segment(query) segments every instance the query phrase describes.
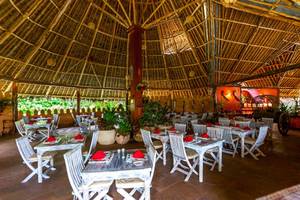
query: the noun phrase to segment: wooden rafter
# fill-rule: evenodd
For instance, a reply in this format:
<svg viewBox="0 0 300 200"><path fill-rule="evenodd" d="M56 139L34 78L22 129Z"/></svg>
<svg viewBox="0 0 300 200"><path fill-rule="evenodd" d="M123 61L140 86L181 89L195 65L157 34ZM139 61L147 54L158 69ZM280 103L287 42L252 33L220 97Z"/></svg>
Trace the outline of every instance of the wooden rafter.
<svg viewBox="0 0 300 200"><path fill-rule="evenodd" d="M60 19L63 14L67 9L70 4L71 4L72 0L66 0L62 8L54 18L51 23L50 22L49 28L44 31L36 45L29 53L25 62L24 61L24 65L18 72L14 77L14 79L18 79L21 74L22 74L26 67L30 62L34 56L38 51L40 48L44 43L47 38L47 37L52 29L53 29Z"/></svg>
<svg viewBox="0 0 300 200"><path fill-rule="evenodd" d="M130 25L130 19L129 22L124 19L119 13L119 12L116 11L107 1L108 0L103 0L103 1L112 12L113 10L113 12L117 17L119 19L125 24L128 26ZM104 9L105 8L101 9L104 10Z"/></svg>

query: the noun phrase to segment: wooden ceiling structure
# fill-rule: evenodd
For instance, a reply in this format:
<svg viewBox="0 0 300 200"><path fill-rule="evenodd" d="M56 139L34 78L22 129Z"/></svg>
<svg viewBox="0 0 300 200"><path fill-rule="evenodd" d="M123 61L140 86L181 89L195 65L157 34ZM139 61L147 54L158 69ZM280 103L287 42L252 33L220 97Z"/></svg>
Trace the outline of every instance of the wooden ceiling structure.
<svg viewBox="0 0 300 200"><path fill-rule="evenodd" d="M143 36L143 80L147 83L148 88L145 94L151 96L167 96L171 94L177 97L207 95L211 85L218 85L225 82L231 82L273 70L277 70L300 62L300 2L296 0L242 0L228 5L226 1L212 0L54 0L0 0L0 91L9 91L13 81L18 83L18 92L23 95L32 95L70 97L75 96L76 90L80 89L82 98L109 99L120 99L125 98L132 69L127 65L128 56L127 30L133 24L139 24L145 29ZM293 70L272 75L258 79L245 81L239 84L249 87L279 87L282 96L291 97L300 96L300 69Z"/></svg>

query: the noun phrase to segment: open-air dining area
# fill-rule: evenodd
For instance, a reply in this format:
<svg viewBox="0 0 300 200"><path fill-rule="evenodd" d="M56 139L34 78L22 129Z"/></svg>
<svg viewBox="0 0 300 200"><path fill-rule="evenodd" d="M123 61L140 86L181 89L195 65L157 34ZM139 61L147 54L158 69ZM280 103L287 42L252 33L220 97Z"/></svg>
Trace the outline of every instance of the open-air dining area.
<svg viewBox="0 0 300 200"><path fill-rule="evenodd" d="M156 200L300 200L300 2L295 0L93 0L1 0L0 5L0 200L49 200L101 200L123 199Z"/></svg>

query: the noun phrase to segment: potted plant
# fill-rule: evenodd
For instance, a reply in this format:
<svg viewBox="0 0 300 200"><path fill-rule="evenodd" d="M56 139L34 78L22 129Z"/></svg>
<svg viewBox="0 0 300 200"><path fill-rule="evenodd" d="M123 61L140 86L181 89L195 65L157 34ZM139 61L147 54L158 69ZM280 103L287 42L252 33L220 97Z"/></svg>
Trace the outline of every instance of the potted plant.
<svg viewBox="0 0 300 200"><path fill-rule="evenodd" d="M104 109L103 117L101 123L101 129L99 132L98 143L101 145L109 145L114 143L115 141L115 136L116 134L115 127L117 120L117 116L114 108L112 108L106 107L108 108Z"/></svg>
<svg viewBox="0 0 300 200"><path fill-rule="evenodd" d="M130 134L132 130L132 125L127 114L125 113L123 114L121 114L118 120L117 126L118 126L116 137L115 139L117 143L122 145L127 144L130 138Z"/></svg>

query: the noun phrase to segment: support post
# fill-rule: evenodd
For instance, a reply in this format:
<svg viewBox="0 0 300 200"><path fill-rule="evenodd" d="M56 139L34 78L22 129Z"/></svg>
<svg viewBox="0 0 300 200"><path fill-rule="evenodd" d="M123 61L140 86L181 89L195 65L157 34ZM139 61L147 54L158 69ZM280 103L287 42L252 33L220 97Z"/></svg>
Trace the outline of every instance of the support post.
<svg viewBox="0 0 300 200"><path fill-rule="evenodd" d="M13 117L12 121L14 122L18 120L18 91L17 84L18 83L14 82L12 84L12 117Z"/></svg>
<svg viewBox="0 0 300 200"><path fill-rule="evenodd" d="M79 116L80 112L80 103L81 99L80 95L80 91L78 88L76 92L77 100L77 113Z"/></svg>
<svg viewBox="0 0 300 200"><path fill-rule="evenodd" d="M128 51L129 57L128 62L128 66L133 69L132 79L130 88L131 96L131 101L133 101L134 105L134 109L132 110L131 115L133 123L137 123L137 121L140 117L142 114L143 104L142 99L142 95L143 91L141 90L137 90L137 85L142 82L142 34L144 30L140 26L136 25L132 25L128 30Z"/></svg>

